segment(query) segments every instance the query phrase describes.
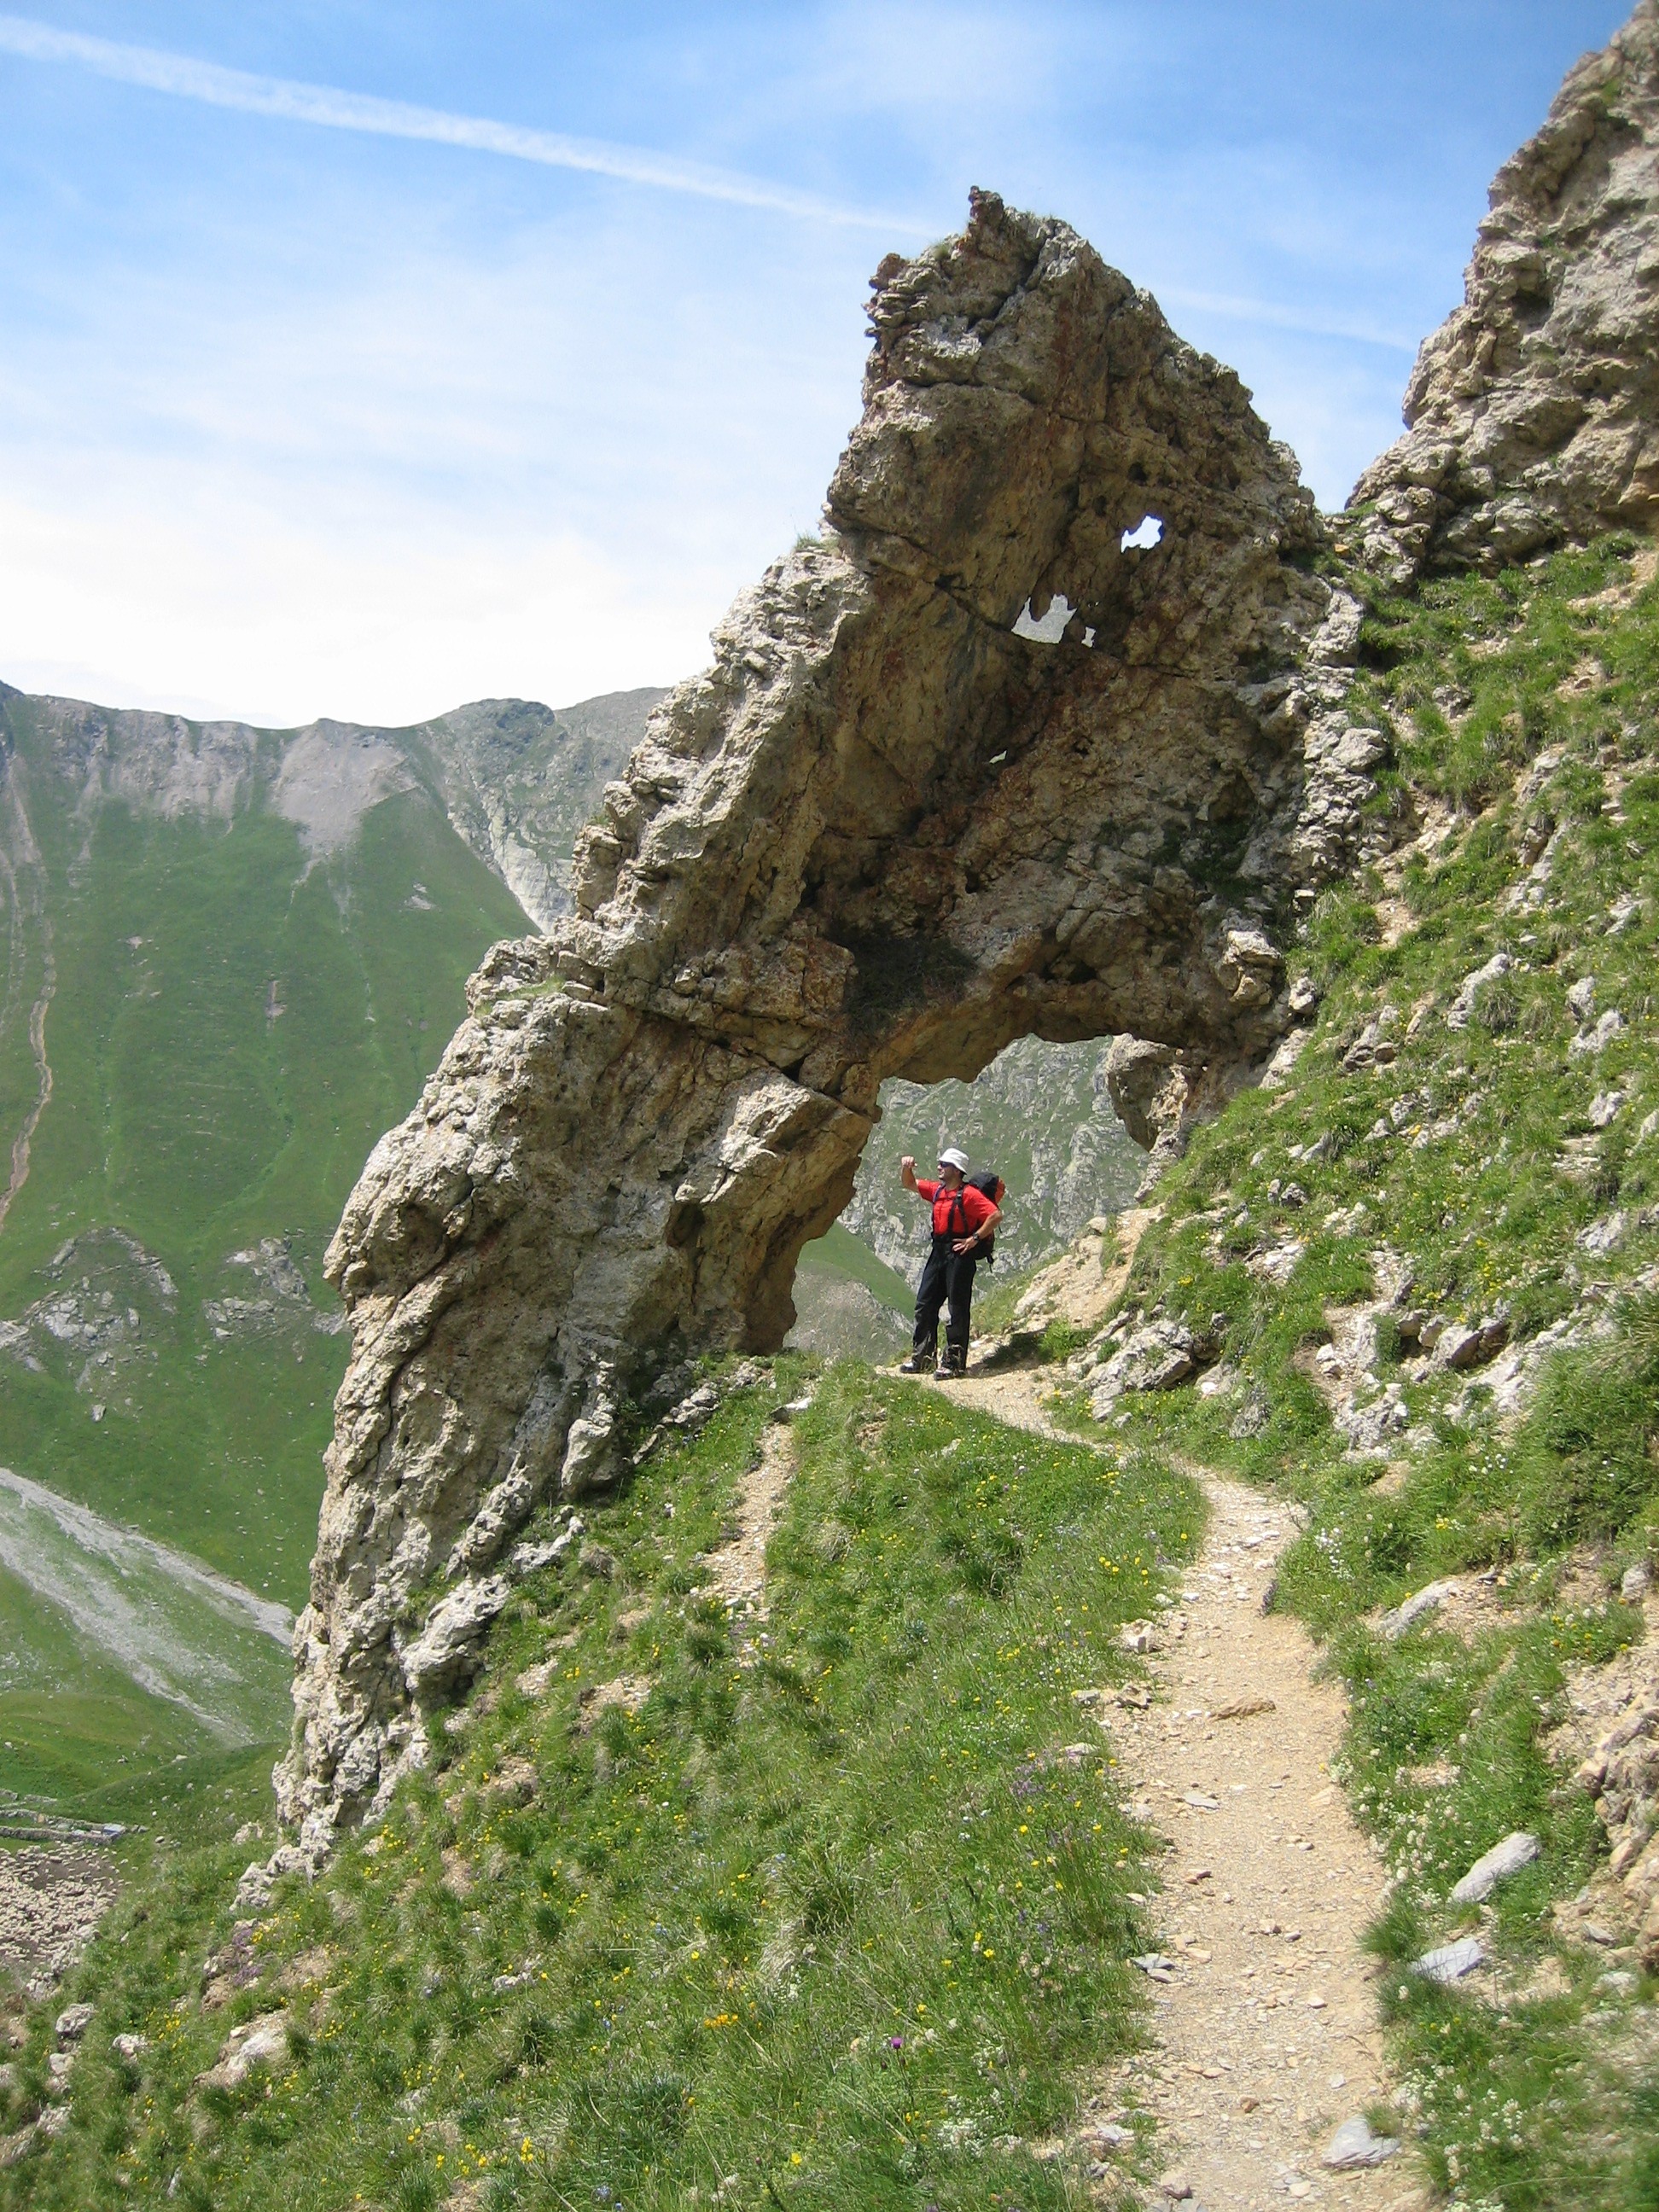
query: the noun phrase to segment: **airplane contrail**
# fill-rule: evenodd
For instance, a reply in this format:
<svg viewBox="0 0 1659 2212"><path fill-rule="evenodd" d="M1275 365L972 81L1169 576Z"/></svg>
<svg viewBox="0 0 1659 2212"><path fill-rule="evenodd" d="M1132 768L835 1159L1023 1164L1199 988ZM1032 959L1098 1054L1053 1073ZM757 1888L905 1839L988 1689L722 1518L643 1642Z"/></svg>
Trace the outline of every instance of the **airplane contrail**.
<svg viewBox="0 0 1659 2212"><path fill-rule="evenodd" d="M1159 289L1158 300L1248 322L1273 325L1314 336L1330 337L1412 355L1418 351L1419 341L1382 328L1369 321L1322 315L1269 301L1170 287Z"/></svg>
<svg viewBox="0 0 1659 2212"><path fill-rule="evenodd" d="M33 60L71 64L110 79L214 106L370 135L451 145L544 166L581 171L670 191L820 222L916 234L929 228L912 219L843 205L736 172L626 144L539 131L324 86L243 71L161 50L66 32L26 17L0 13L0 51Z"/></svg>

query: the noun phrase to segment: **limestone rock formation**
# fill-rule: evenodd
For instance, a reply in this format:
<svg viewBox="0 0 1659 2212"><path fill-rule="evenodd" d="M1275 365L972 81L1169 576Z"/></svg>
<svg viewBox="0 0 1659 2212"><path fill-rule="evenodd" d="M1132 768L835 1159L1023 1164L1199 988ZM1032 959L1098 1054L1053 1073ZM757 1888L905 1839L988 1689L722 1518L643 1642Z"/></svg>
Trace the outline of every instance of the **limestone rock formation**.
<svg viewBox="0 0 1659 2212"><path fill-rule="evenodd" d="M1133 1034L1179 1053L1194 1097L1260 1060L1291 1024L1281 949L1296 909L1349 852L1364 780L1346 766L1342 713L1358 611L1316 572L1322 528L1290 453L1272 441L1234 375L1182 343L1154 304L1060 222L1018 215L976 194L965 234L876 274L864 413L830 484L823 537L777 562L715 633L714 665L672 695L577 847L574 913L545 937L497 946L470 987L472 1009L412 1116L377 1146L343 1218L329 1263L349 1311L355 1357L339 1395L310 1604L296 1632L298 1734L280 1782L283 1812L313 1854L426 1751L426 1711L465 1677L467 1638L499 1610L509 1545L538 1502L613 1480L659 1374L701 1347L775 1347L789 1326L796 1255L842 1211L884 1078L972 1078L1011 1039ZM1150 515L1161 541L1125 546Z"/></svg>
<svg viewBox="0 0 1659 2212"><path fill-rule="evenodd" d="M1587 57L1568 75L1541 130L1498 171L1466 280L1465 301L1424 344L1404 398L1408 433L1362 477L1353 499L1375 504L1366 549L1403 580L1420 569L1470 564L1497 567L1563 542L1581 542L1619 523L1651 528L1659 496L1659 0L1644 0L1604 52Z"/></svg>

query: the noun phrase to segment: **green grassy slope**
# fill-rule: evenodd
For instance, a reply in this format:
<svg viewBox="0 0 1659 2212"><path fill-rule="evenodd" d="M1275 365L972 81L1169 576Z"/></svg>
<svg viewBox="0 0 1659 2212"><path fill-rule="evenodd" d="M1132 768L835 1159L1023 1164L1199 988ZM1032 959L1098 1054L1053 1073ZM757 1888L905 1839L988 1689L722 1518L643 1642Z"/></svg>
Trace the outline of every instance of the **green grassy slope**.
<svg viewBox="0 0 1659 2212"><path fill-rule="evenodd" d="M803 1274L822 1273L860 1283L881 1305L908 1320L914 1305L914 1290L902 1275L884 1263L840 1220L824 1236L803 1248L799 1266Z"/></svg>
<svg viewBox="0 0 1659 2212"><path fill-rule="evenodd" d="M1090 2068L1135 2039L1146 1839L1120 1809L1105 1745L1064 1753L1081 1729L1069 1692L1135 1668L1115 1639L1199 1535L1190 1486L1158 1465L1014 1434L946 1401L846 1366L829 1371L797 1429L799 1466L770 1555L769 1619L738 1630L698 1589L771 1407L801 1386L801 1364L781 1359L774 1377L731 1400L700 1439L670 1449L590 1523L611 1571L550 1567L531 1581L491 1643L489 1674L439 1771L408 1790L381 1833L350 1842L313 1887L292 1887L242 1943L240 1984L204 2008L199 1961L233 1936L225 1905L242 1853L204 1843L120 1908L70 1990L95 1995L68 2135L0 2179L0 2207L122 2203L329 2212L352 2200L412 2212L441 2205L743 2205L1059 2208L1077 2203L1078 2175L1029 2148L1074 2114ZM292 2057L237 2091L196 2088L233 2025L287 2002ZM12 2112L38 2092L45 2024L23 2053ZM130 2067L111 2052L112 2036L136 2032L149 2045ZM635 1706L589 1699L602 1685L647 1692Z"/></svg>
<svg viewBox="0 0 1659 2212"><path fill-rule="evenodd" d="M369 817L359 852L307 876L293 829L258 817L220 830L105 816L95 831L84 886L64 883L56 939L59 983L47 1025L55 1091L0 1246L0 1304L15 1315L45 1286L44 1265L66 1238L112 1224L159 1258L177 1286L177 1313L157 1317L149 1351L112 1379L107 1419L94 1424L70 1362L39 1376L0 1367L0 1430L9 1463L106 1513L174 1541L292 1605L302 1595L333 1389L343 1368L343 1342L307 1329L225 1348L201 1318L201 1300L224 1289L227 1256L262 1235L291 1238L295 1261L320 1299L322 1250L362 1160L380 1131L405 1109L459 1015L463 980L489 941L524 923L506 890L416 800L395 799ZM432 911L401 912L416 878L427 884ZM276 979L288 1011L267 1018L268 980Z"/></svg>

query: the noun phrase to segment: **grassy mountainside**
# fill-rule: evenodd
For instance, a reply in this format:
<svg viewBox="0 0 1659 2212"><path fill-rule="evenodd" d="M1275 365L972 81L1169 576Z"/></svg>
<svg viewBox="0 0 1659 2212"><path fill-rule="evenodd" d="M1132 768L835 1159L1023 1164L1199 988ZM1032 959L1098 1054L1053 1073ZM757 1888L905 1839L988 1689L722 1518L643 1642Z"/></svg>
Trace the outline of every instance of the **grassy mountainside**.
<svg viewBox="0 0 1659 2212"><path fill-rule="evenodd" d="M798 1319L789 1339L790 1346L831 1357L854 1357L879 1364L902 1354L910 1342L914 1310L914 1284L881 1260L840 1220L825 1235L803 1249L793 1291Z"/></svg>
<svg viewBox="0 0 1659 2212"><path fill-rule="evenodd" d="M1136 2037L1139 2006L1124 1954L1139 1948L1146 1839L1117 1808L1105 1753L1071 1754L1073 1684L1135 1668L1114 1640L1196 1530L1188 1486L1159 1469L1121 1469L1089 1449L1046 1443L849 1365L829 1371L797 1426L799 1465L769 1557L769 1616L738 1624L700 1590L773 1408L804 1380L787 1360L726 1404L702 1436L652 1462L627 1497L589 1513L588 1551L532 1578L495 1642L489 1683L451 1735L447 1766L404 1795L394 1819L239 1938L222 1909L243 1852L202 1844L109 1929L79 1978L100 2007L76 2076L76 2119L40 2161L0 2174L0 2203L178 2203L198 2208L560 2204L916 2205L1061 2207L1077 2201L1065 2167L1033 2166L1026 2146L1073 2115L1079 2067ZM234 2027L287 2004L287 2054L238 2087L197 2087ZM37 2034L22 2059L13 2111L38 2093L46 2051ZM110 2048L117 2033L148 2039L129 2063Z"/></svg>
<svg viewBox="0 0 1659 2212"><path fill-rule="evenodd" d="M137 1585L121 1531L136 1528L290 1609L302 1601L344 1336L320 1263L343 1201L378 1134L405 1113L461 1015L465 980L490 942L530 926L495 865L554 869L654 692L555 714L518 702L486 702L410 733L258 732L0 695L7 962L0 1015L0 1127L14 1143L0 1256L0 1462L100 1518L56 1522L0 1492L0 1731L8 1740L6 1786L69 1798L115 1779L112 1761L285 1733L289 1666L280 1622L236 1638L153 1548ZM160 1674L143 1655L172 1636L191 1662Z"/></svg>

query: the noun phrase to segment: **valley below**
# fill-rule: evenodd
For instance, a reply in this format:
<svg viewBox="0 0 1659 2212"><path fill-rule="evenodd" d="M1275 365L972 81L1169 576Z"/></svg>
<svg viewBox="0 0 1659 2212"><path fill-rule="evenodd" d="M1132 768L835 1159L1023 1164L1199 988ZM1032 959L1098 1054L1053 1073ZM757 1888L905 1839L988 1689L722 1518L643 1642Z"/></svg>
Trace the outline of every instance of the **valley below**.
<svg viewBox="0 0 1659 2212"><path fill-rule="evenodd" d="M277 733L0 692L7 962L0 1012L0 1111L15 1136L0 1239L0 1736L6 1739L5 1785L27 1797L88 1812L141 1769L287 1735L291 1620L304 1599L334 1395L344 1370L344 1316L322 1275L323 1254L346 1194L380 1129L410 1105L462 1012L464 981L489 944L559 911L574 832L630 748L658 692L625 693L555 714L520 702L485 702L413 731L369 732L339 724Z"/></svg>

